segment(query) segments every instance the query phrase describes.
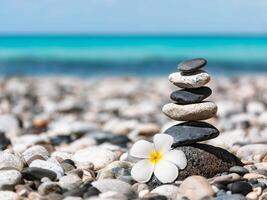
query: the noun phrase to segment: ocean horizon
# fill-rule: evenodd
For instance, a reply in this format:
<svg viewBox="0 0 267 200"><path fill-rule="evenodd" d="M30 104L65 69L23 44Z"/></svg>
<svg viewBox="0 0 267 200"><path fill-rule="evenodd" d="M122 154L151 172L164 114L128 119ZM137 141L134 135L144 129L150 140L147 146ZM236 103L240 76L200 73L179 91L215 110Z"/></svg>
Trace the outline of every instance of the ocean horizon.
<svg viewBox="0 0 267 200"><path fill-rule="evenodd" d="M0 75L4 76L27 75L31 76L42 75L57 75L92 76L119 76L123 75L146 76L159 76L168 74L176 69L177 64L181 61L187 59L202 57L208 60L207 70L213 75L220 75L233 76L243 74L256 74L267 73L267 36L178 36L172 35L158 36L140 35L136 36L132 35L116 36L112 35L90 36L49 35L31 36L2 36L0 38Z"/></svg>

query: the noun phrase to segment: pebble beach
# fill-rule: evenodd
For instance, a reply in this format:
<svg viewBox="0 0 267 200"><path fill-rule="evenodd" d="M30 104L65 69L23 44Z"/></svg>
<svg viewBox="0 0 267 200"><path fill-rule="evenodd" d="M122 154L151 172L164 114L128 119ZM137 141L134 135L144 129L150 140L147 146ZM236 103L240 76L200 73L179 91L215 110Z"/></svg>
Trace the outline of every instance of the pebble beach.
<svg viewBox="0 0 267 200"><path fill-rule="evenodd" d="M267 76L262 75L244 76L233 77L212 77L207 86L212 89L212 93L206 100L215 102L218 108L216 116L205 121L218 129L220 133L218 137L201 142L198 152L192 153L191 147L185 147L184 151L190 151L190 162L195 163L195 168L190 171L181 171L182 180L178 180L171 184L137 183L131 176L131 169L135 161L127 154L133 143L141 139L150 140L157 133L161 133L178 122L167 117L162 111L163 106L171 102L170 95L177 87L170 83L167 77L105 77L91 78L65 77L20 77L0 78L0 200L88 200L117 200L138 199L153 200L176 199L216 199L220 200L229 199L241 200L246 199L267 199ZM212 145L226 150L232 155L236 156L242 163L235 166L227 167L224 160L220 160L221 165L213 165L220 158L215 149L205 150L204 145ZM199 176L203 171L207 172L206 177Z"/></svg>

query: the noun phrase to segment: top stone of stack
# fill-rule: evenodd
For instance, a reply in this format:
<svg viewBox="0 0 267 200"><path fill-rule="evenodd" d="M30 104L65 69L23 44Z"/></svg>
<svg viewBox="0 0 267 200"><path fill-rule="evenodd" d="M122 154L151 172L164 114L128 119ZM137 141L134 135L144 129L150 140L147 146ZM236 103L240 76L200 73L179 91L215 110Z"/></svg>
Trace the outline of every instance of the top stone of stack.
<svg viewBox="0 0 267 200"><path fill-rule="evenodd" d="M179 71L181 71L185 73L189 72L193 72L201 68L207 64L207 60L206 60L202 58L198 58L194 59L188 60L182 62L178 64L178 67L177 67Z"/></svg>
<svg viewBox="0 0 267 200"><path fill-rule="evenodd" d="M207 64L206 60L202 58L198 58L196 59L188 60L183 62L178 65L178 68L179 72L177 72L170 74L169 78L170 82L171 82L178 87L183 88L199 88L205 85L210 81L210 77L208 73L203 70L200 69Z"/></svg>

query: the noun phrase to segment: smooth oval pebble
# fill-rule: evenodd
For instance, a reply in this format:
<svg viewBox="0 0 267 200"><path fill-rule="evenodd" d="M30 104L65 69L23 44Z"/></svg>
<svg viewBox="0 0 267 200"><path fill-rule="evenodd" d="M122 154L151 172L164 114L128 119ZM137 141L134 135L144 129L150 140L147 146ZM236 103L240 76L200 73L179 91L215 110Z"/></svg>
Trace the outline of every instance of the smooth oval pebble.
<svg viewBox="0 0 267 200"><path fill-rule="evenodd" d="M205 85L210 81L210 77L208 73L204 71L200 70L199 70L189 75L184 75L183 73L179 72L173 73L169 75L169 81L178 87L183 88L197 88L201 87Z"/></svg>
<svg viewBox="0 0 267 200"><path fill-rule="evenodd" d="M234 166L230 168L229 171L231 173L236 173L240 175L245 175L243 174L249 173L249 170L241 166Z"/></svg>
<svg viewBox="0 0 267 200"><path fill-rule="evenodd" d="M21 178L21 173L19 171L15 170L0 170L0 188L1 190L1 186L10 185L14 185L20 182Z"/></svg>
<svg viewBox="0 0 267 200"><path fill-rule="evenodd" d="M131 185L122 181L114 179L103 179L105 180L101 180L93 182L92 185L96 188L101 192L104 193L110 191L117 192L123 194L127 196L132 197L136 196L136 194L134 190L131 186Z"/></svg>
<svg viewBox="0 0 267 200"><path fill-rule="evenodd" d="M151 193L157 193L157 194L165 196L169 198L170 199L176 199L177 194L179 190L179 188L178 187L173 185L167 184L168 185L163 185L156 188L151 191Z"/></svg>
<svg viewBox="0 0 267 200"><path fill-rule="evenodd" d="M57 175L54 171L42 168L36 167L27 167L29 168L25 168L22 172L23 178L27 180L40 180L45 177L49 178L51 180L55 180L57 176Z"/></svg>
<svg viewBox="0 0 267 200"><path fill-rule="evenodd" d="M239 174L235 173L230 173L232 174L228 174L214 177L211 182L214 183L219 183L223 184L233 182L241 179L242 178Z"/></svg>
<svg viewBox="0 0 267 200"><path fill-rule="evenodd" d="M33 160L40 159L47 160L49 157L49 153L43 146L39 145L35 145L25 150L22 154L22 156L27 164L30 165L30 164Z"/></svg>
<svg viewBox="0 0 267 200"><path fill-rule="evenodd" d="M230 189L232 193L237 193L241 194L246 195L250 192L252 191L252 187L249 183L241 181L237 182L235 182L232 184Z"/></svg>
<svg viewBox="0 0 267 200"><path fill-rule="evenodd" d="M23 168L23 163L21 159L17 156L13 154L6 152L0 152L0 170L5 169L15 169L19 171L21 171Z"/></svg>
<svg viewBox="0 0 267 200"><path fill-rule="evenodd" d="M72 190L79 187L82 183L82 182L81 178L74 174L69 174L65 176L64 176L59 179L59 186L63 189L68 190Z"/></svg>
<svg viewBox="0 0 267 200"><path fill-rule="evenodd" d="M172 147L176 147L180 145L186 145L196 143L196 142L208 140L216 137L220 134L219 133L218 129L213 126L212 125L205 122L199 122L195 121L197 122L186 122L175 125L171 127L164 131L164 133L165 133L172 136L174 140Z"/></svg>
<svg viewBox="0 0 267 200"><path fill-rule="evenodd" d="M54 172L58 175L57 176L58 179L64 175L64 171L63 169L56 159L53 159L51 158L46 161L42 160L35 160L31 163L29 167L34 167L41 168L53 171Z"/></svg>
<svg viewBox="0 0 267 200"><path fill-rule="evenodd" d="M217 107L215 103L211 102L204 102L200 103L184 105L180 105L173 103L169 103L163 106L162 110L164 114L171 118L172 119L179 121L192 121L203 120L211 118L215 116L217 111Z"/></svg>
<svg viewBox="0 0 267 200"><path fill-rule="evenodd" d="M201 88L196 88L177 90L171 93L170 98L178 104L182 104L183 105L187 104L198 103L202 101L208 97L212 94L212 90L208 87L199 87Z"/></svg>
<svg viewBox="0 0 267 200"><path fill-rule="evenodd" d="M201 176L191 176L187 178L181 183L181 184L179 188L180 193L184 196L185 196L191 200L197 200L201 199L205 197L211 197L215 194L211 186L205 178Z"/></svg>
<svg viewBox="0 0 267 200"><path fill-rule="evenodd" d="M72 158L78 168L88 168L88 164L89 166L92 162L94 166L95 171L105 167L106 166L110 163L114 161L118 158L118 155L114 152L102 148L96 147L89 147L84 149L83 149L76 152L75 153Z"/></svg>
<svg viewBox="0 0 267 200"><path fill-rule="evenodd" d="M207 64L207 60L203 58L196 58L194 59L186 60L178 64L178 70L185 72L190 72L195 71L201 68Z"/></svg>

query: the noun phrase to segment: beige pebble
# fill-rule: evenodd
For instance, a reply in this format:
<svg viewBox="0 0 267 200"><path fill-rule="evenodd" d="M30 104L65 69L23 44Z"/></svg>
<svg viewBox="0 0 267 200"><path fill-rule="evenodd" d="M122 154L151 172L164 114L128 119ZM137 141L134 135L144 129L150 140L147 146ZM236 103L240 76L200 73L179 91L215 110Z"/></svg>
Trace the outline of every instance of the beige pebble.
<svg viewBox="0 0 267 200"><path fill-rule="evenodd" d="M253 192L255 192L258 196L262 194L262 188L260 187L255 187L254 189L253 187Z"/></svg>
<svg viewBox="0 0 267 200"><path fill-rule="evenodd" d="M155 134L160 132L161 129L160 128L157 124L149 123L147 124L145 124L139 125L138 130L139 135L150 136L156 135Z"/></svg>
<svg viewBox="0 0 267 200"><path fill-rule="evenodd" d="M162 110L164 114L171 118L172 119L179 121L188 121L203 120L211 118L215 116L217 111L217 107L215 103L206 101L207 102L195 103L197 104L180 105L173 103L169 103L163 106Z"/></svg>
<svg viewBox="0 0 267 200"><path fill-rule="evenodd" d="M267 171L267 162L264 162L260 163L256 163L255 165L257 168L258 169L262 170Z"/></svg>
<svg viewBox="0 0 267 200"><path fill-rule="evenodd" d="M200 199L208 196L211 197L215 194L214 191L211 186L205 178L201 176L191 176L187 178L181 183L181 184L179 188L179 194L177 195L181 196L181 195L185 196L191 200L198 200Z"/></svg>
<svg viewBox="0 0 267 200"><path fill-rule="evenodd" d="M165 196L170 199L176 199L179 188L178 187L173 185L167 184L168 185L163 185L159 186L151 191L151 193L157 193L157 194Z"/></svg>
<svg viewBox="0 0 267 200"><path fill-rule="evenodd" d="M257 200L258 199L258 195L254 192L251 192L247 194L246 197L248 199L253 200Z"/></svg>
<svg viewBox="0 0 267 200"><path fill-rule="evenodd" d="M243 178L248 179L248 180L253 179L266 178L266 176L259 174L255 173L251 172L253 173L248 173L243 176Z"/></svg>
<svg viewBox="0 0 267 200"><path fill-rule="evenodd" d="M214 183L227 182L231 182L236 181L241 179L241 176L235 173L230 173L232 174L218 176L211 179L211 183L213 184Z"/></svg>

